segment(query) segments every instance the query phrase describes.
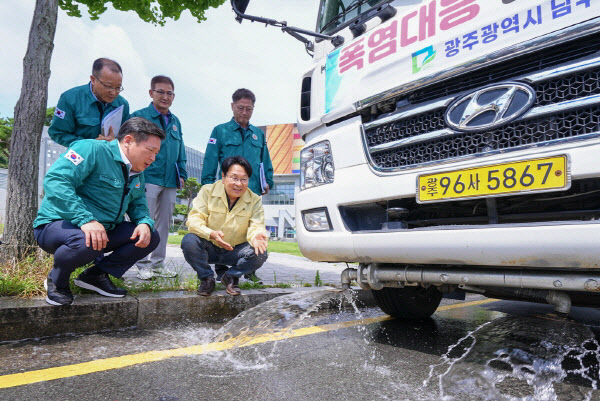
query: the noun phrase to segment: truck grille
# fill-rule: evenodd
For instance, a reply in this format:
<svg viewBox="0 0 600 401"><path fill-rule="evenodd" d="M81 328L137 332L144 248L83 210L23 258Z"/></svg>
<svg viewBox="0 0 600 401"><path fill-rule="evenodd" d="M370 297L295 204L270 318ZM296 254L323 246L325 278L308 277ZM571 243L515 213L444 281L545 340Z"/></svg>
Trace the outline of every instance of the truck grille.
<svg viewBox="0 0 600 401"><path fill-rule="evenodd" d="M497 150L509 149L520 146L555 140L575 137L589 133L600 131L600 107L594 107L585 109L576 110L569 113L558 113L548 117L514 122L494 130L476 133L463 134L415 144L402 147L401 150L395 149L379 152L371 157L377 165L386 168L413 165L434 161L440 161L452 158Z"/></svg>
<svg viewBox="0 0 600 401"><path fill-rule="evenodd" d="M435 101L410 105L422 111L417 114L397 109L398 119L391 116L364 124L364 140L374 167L381 171L393 171L451 159L489 152L504 151L515 148L600 133L600 57L592 60L590 54L592 48L588 45L600 46L600 35L595 35L588 41L578 40L586 43L586 48L578 52L578 58L573 60L576 44L569 43L553 48L551 57L543 52L529 55L511 63L511 67L493 66L444 83L443 94L440 83L431 87L432 92L449 96L447 104L455 97L472 92L484 86L509 80L528 83L535 91L536 99L531 110L518 120L483 132L469 133L454 131L447 126L444 118L446 107ZM425 88L408 95L408 100L427 100L424 93L432 94ZM563 68L561 73L542 75L549 67L562 68L566 63L577 67L572 69ZM453 88L461 88L462 92L448 93ZM589 62L581 64L582 52ZM519 63L528 72L523 76ZM484 85L473 88L473 81ZM492 82L490 76L499 79ZM538 61L546 59L546 64ZM508 76L506 71L515 75ZM520 76L513 72L520 71ZM538 60L535 64L530 60Z"/></svg>

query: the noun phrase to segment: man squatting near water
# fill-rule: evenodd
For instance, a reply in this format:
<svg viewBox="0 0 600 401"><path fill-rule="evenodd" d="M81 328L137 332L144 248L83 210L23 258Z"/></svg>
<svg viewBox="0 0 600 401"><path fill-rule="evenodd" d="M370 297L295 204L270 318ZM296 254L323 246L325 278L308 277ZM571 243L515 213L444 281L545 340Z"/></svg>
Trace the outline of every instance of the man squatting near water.
<svg viewBox="0 0 600 401"><path fill-rule="evenodd" d="M221 166L222 179L212 184L204 184L193 202L193 207L189 214L187 225L190 232L184 236L181 246L185 259L197 273L200 283L198 289L198 295L208 296L214 291L215 285L214 273L209 264L218 264L230 267L222 276L221 281L226 286L226 292L231 295L240 295L239 279L242 275L251 274L263 265L267 258L267 237L264 219L264 211L260 196L248 190L248 181L252 174L252 168L247 160L239 155L224 159Z"/></svg>
<svg viewBox="0 0 600 401"><path fill-rule="evenodd" d="M45 282L47 293L46 302L52 305L69 305L74 299L69 287L70 274L77 268L94 261L93 265L81 273L74 282L79 287L95 291L102 295L110 297L124 297L127 291L117 287L111 282L109 275L119 279L137 261L145 257L156 248L160 240L158 233L154 231L154 222L150 217L144 191L144 177L142 173L155 159L165 135L155 124L137 116L126 121L119 130L116 141L100 141L92 139L78 140L51 166L44 180L45 195L33 225L36 241L43 250L54 255L54 265ZM126 213L132 221L123 221ZM108 252L112 253L102 258L98 258Z"/></svg>

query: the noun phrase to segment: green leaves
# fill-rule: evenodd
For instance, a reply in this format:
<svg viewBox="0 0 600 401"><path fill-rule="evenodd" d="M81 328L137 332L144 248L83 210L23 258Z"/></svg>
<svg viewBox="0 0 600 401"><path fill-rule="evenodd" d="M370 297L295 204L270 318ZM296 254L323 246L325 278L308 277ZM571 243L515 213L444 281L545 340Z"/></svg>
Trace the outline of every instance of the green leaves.
<svg viewBox="0 0 600 401"><path fill-rule="evenodd" d="M187 216L192 207L193 200L197 195L202 185L199 183L195 177L189 177L185 182L183 187L177 191L177 198L179 198L187 201L187 205L176 204L175 209L173 215L176 216L180 214L184 216L184 221L187 221Z"/></svg>
<svg viewBox="0 0 600 401"><path fill-rule="evenodd" d="M110 2L116 10L125 11L134 11L143 21L152 23L158 25L164 26L167 19L178 20L184 10L188 10L195 19L199 22L206 20L205 11L210 7L216 8L225 2L225 0L157 0L153 1L147 0L59 0L59 7L65 11L70 16L77 17L81 17L81 12L78 5L83 5L87 6L89 15L92 20L97 20L107 9L106 4Z"/></svg>
<svg viewBox="0 0 600 401"><path fill-rule="evenodd" d="M12 134L14 122L14 118L0 117L0 168L7 168L8 164L8 159L10 147L10 139Z"/></svg>

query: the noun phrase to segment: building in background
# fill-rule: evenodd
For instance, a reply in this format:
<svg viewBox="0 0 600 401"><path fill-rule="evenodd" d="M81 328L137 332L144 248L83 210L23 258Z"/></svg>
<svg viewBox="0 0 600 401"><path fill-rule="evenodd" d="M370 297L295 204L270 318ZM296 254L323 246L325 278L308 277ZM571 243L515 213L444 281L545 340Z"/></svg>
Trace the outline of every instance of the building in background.
<svg viewBox="0 0 600 401"><path fill-rule="evenodd" d="M268 147L274 170L275 189L270 190L269 194L263 196L263 203L265 211L265 223L273 238L295 238L296 234L295 209L295 196L300 186L300 151L304 144L295 124L277 124L277 125L258 126L266 134Z"/></svg>

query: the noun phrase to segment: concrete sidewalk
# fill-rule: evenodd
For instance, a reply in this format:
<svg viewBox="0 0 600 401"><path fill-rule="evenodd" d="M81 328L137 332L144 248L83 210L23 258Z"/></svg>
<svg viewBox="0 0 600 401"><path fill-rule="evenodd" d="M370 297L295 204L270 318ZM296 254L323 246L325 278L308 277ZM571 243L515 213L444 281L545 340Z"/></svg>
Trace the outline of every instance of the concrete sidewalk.
<svg viewBox="0 0 600 401"><path fill-rule="evenodd" d="M295 286L301 286L306 283L314 285L317 269L321 278L324 283L339 286L341 272L347 267L345 263L335 263L313 262L306 258L287 254L277 253L269 253L269 257L265 263L256 273L260 278L264 284L269 284L286 283ZM167 257L165 261L166 265L175 269L184 278L196 276L195 272L185 260L181 248L177 245L167 245ZM125 279L137 282L144 282L136 278L137 269L134 265L125 275Z"/></svg>
<svg viewBox="0 0 600 401"><path fill-rule="evenodd" d="M123 298L110 298L97 295L77 295L74 304L60 307L48 305L42 297L32 299L0 298L0 342L64 335L80 334L129 329L151 329L177 324L210 322L215 323L228 321L243 311L280 296L300 292L327 291L338 291L329 287L312 288L269 288L258 290L243 290L241 296L231 296L222 291L217 291L208 297L198 296L195 291L181 291L150 293L142 293L134 296L128 295ZM353 287L355 301L359 307L376 306L371 292ZM321 304L320 309L339 308L339 304L332 301Z"/></svg>
<svg viewBox="0 0 600 401"><path fill-rule="evenodd" d="M195 291L181 291L150 293L143 293L133 296L129 295L123 298L109 298L96 295L77 295L73 304L59 307L48 305L42 297L32 299L0 298L0 342L69 334L77 334L134 328L153 328L171 324L190 322L219 322L228 320L245 310L279 296L296 292L319 290L327 290L327 288L306 288L302 285L309 282L313 287L317 270L323 283L339 286L341 271L347 267L344 263L316 263L305 258L285 254L271 253L266 263L256 272L264 284L289 283L295 288L270 288L259 290L243 290L241 296L232 297L223 291L217 291L210 297L199 297ZM183 278L196 277L195 271L185 262L180 246L168 246L167 251L167 264L175 268ZM355 297L362 306L375 306L371 292L355 288ZM136 278L137 270L134 266L124 275L127 281L143 282Z"/></svg>

